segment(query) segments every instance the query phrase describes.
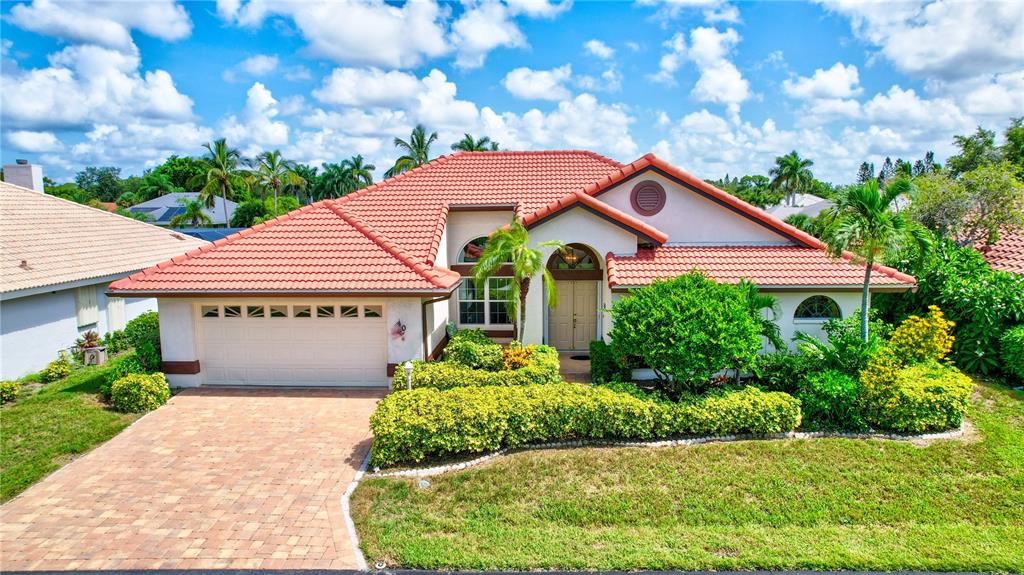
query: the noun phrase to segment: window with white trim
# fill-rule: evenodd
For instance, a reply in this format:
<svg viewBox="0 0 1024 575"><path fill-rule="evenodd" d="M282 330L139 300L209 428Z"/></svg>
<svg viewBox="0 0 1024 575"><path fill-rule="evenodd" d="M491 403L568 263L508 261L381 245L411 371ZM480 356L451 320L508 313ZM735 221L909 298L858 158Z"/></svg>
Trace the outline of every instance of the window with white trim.
<svg viewBox="0 0 1024 575"><path fill-rule="evenodd" d="M458 319L460 325L474 325L478 326L491 325L506 326L512 324L507 312L507 299L512 279L507 277L495 277L488 279L486 283L478 284L471 278L464 279L458 290Z"/></svg>
<svg viewBox="0 0 1024 575"><path fill-rule="evenodd" d="M794 314L794 319L798 320L819 321L825 321L829 319L841 319L841 312L839 306L833 299L822 295L814 295L802 301L797 307Z"/></svg>

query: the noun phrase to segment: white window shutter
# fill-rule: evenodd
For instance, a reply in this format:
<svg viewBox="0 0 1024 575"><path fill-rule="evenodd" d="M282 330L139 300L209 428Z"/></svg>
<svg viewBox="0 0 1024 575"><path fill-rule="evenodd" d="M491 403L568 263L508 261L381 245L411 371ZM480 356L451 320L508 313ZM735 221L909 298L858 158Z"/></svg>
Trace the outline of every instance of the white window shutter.
<svg viewBox="0 0 1024 575"><path fill-rule="evenodd" d="M107 301L107 311L108 331L112 332L118 330L124 329L126 325L126 319L125 302L123 298L117 297L110 297Z"/></svg>
<svg viewBox="0 0 1024 575"><path fill-rule="evenodd" d="M84 286L77 289L75 294L77 321L78 328L98 323L98 309L96 295L96 286Z"/></svg>

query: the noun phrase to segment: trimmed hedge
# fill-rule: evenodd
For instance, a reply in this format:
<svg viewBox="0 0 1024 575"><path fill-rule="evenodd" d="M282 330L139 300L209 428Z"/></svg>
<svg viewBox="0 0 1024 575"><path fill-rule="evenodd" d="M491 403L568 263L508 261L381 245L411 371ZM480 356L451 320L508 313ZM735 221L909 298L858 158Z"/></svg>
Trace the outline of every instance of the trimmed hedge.
<svg viewBox="0 0 1024 575"><path fill-rule="evenodd" d="M500 345L491 342L484 344L465 338L451 340L445 347L444 354L444 361L453 364L470 369L481 369L491 371L501 370L503 362L502 349Z"/></svg>
<svg viewBox="0 0 1024 575"><path fill-rule="evenodd" d="M1003 362L1003 369L1007 372L1024 381L1024 325L1020 325L1006 331L1000 340L1000 351Z"/></svg>
<svg viewBox="0 0 1024 575"><path fill-rule="evenodd" d="M801 418L799 402L788 394L763 392L750 387L737 391L714 393L686 403L674 403L650 401L604 387L570 383L548 385L461 387L446 390L423 388L393 393L380 402L369 423L373 432L372 463L379 467L405 462L417 462L429 457L485 452L532 443L576 439L650 439L684 435L711 435L749 433L767 434L791 431L799 425Z"/></svg>
<svg viewBox="0 0 1024 575"><path fill-rule="evenodd" d="M540 345L532 346L528 366L513 370L501 370L502 355L500 346L493 344L498 350L498 370L472 369L450 360L435 362L413 361L412 388L432 388L444 390L459 387L502 386L518 386L560 383L558 352L552 347ZM404 371L396 370L392 387L397 390L405 389L406 384ZM474 345L463 342L463 346Z"/></svg>
<svg viewBox="0 0 1024 575"><path fill-rule="evenodd" d="M135 413L150 411L159 407L168 401L171 395L169 386L164 374L159 372L150 375L140 374L134 374L128 375L114 381L110 387L111 403L118 411Z"/></svg>
<svg viewBox="0 0 1024 575"><path fill-rule="evenodd" d="M875 427L903 433L916 433L947 430L959 426L966 410L973 385L971 379L955 368L934 362L929 362L902 368L895 372L891 381L878 385L868 385L864 386L865 417Z"/></svg>
<svg viewBox="0 0 1024 575"><path fill-rule="evenodd" d="M815 429L851 431L864 431L868 427L862 416L859 399L860 385L857 379L839 370L825 370L807 374L800 382L797 397L801 403L805 426L809 429Z"/></svg>

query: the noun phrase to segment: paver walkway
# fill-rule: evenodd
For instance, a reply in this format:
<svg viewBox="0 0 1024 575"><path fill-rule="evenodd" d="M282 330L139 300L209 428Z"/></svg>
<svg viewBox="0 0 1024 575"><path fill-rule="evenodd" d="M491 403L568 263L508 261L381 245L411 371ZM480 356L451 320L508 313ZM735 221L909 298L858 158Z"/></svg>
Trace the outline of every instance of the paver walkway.
<svg viewBox="0 0 1024 575"><path fill-rule="evenodd" d="M560 370L560 374L565 381L587 383L591 382L589 354L585 352L559 352ZM575 359L573 358L585 357L588 359Z"/></svg>
<svg viewBox="0 0 1024 575"><path fill-rule="evenodd" d="M185 391L105 444L68 465L0 507L0 570L138 569L179 568L356 568L356 564L339 501L367 453L370 442L368 419L383 392L337 390L201 389Z"/></svg>

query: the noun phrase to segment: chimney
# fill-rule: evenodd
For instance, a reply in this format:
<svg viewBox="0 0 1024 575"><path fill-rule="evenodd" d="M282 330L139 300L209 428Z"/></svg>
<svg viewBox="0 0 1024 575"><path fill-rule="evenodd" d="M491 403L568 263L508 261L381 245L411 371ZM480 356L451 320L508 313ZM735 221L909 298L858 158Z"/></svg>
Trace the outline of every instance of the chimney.
<svg viewBox="0 0 1024 575"><path fill-rule="evenodd" d="M29 164L27 160L21 159L17 159L15 164L7 164L3 166L3 178L5 182L33 190L42 193L44 190L42 166Z"/></svg>

